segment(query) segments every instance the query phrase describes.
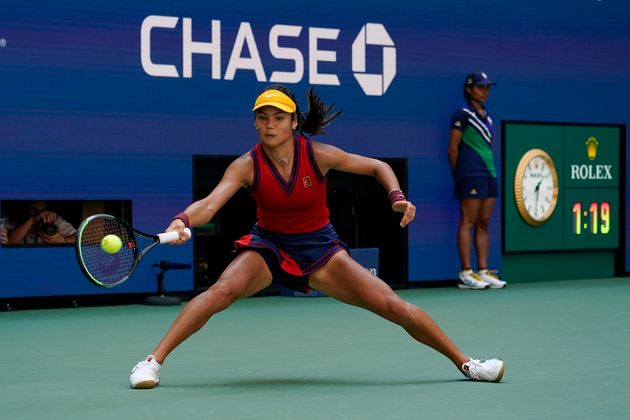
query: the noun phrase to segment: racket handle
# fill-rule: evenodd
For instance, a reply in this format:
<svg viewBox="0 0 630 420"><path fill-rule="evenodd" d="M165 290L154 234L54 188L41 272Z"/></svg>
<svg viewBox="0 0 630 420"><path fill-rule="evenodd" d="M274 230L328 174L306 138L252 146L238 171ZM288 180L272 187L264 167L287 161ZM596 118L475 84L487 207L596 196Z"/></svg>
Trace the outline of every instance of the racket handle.
<svg viewBox="0 0 630 420"><path fill-rule="evenodd" d="M175 231L170 231L172 232L167 232L159 234L158 235L159 241L162 245L163 244L175 241L175 240L179 239L179 233ZM188 237L189 239L191 236L191 232L189 228L185 228L184 231Z"/></svg>

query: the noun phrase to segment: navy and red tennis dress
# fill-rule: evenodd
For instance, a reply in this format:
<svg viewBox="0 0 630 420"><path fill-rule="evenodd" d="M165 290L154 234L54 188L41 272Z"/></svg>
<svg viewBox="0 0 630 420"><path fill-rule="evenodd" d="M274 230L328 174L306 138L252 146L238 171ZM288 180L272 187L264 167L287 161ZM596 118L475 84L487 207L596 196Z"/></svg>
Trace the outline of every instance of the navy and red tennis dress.
<svg viewBox="0 0 630 420"><path fill-rule="evenodd" d="M312 145L312 141L298 134L294 138L294 154L292 171L288 183L281 175L270 158L266 154L259 143L250 152L254 168L253 182L249 189L251 195L257 203L257 222L250 233L235 242L236 250L253 249L262 255L274 277L279 279L284 286L303 292L309 292L308 276L327 262L334 254L343 249L348 250L347 245L340 240L329 220L329 211L326 204L326 178L321 172L315 160Z"/></svg>

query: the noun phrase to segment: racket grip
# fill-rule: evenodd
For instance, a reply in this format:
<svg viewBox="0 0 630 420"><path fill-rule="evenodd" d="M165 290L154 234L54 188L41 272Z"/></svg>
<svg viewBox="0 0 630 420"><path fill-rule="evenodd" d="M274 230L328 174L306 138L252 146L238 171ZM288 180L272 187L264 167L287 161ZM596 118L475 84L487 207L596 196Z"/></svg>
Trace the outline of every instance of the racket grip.
<svg viewBox="0 0 630 420"><path fill-rule="evenodd" d="M167 232L159 234L158 235L159 241L162 245L163 244L175 241L175 240L179 239L179 233L175 231L170 231L172 232ZM184 231L188 237L189 239L191 236L191 232L189 228L185 228Z"/></svg>

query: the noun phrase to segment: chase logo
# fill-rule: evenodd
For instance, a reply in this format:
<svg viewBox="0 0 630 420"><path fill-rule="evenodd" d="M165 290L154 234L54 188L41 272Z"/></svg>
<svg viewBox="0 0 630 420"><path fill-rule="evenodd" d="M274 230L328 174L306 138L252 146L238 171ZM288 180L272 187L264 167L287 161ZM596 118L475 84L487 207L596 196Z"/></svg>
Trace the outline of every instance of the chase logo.
<svg viewBox="0 0 630 420"><path fill-rule="evenodd" d="M352 46L352 69L356 79L366 95L375 96L382 96L387 90L396 74L396 50L394 43L383 25L376 23L366 23L361 29ZM366 73L366 45L371 45L382 46L383 66L382 74L372 74Z"/></svg>
<svg viewBox="0 0 630 420"><path fill-rule="evenodd" d="M193 56L205 56L210 65L209 77L216 80L234 80L240 72L252 72L258 82L289 83L299 83L306 78L310 85L324 85L341 86L341 81L336 73L322 71L323 66L330 70L330 64L324 66L320 63L337 63L338 50L325 46L338 39L341 29L315 27L305 28L301 26L276 24L271 27L265 38L261 40L260 32L255 33L250 22L241 22L233 44L224 45L221 20L212 20L202 39L193 39L192 18L181 18L181 30L179 17L150 15L143 20L140 30L140 46L141 64L145 73L152 77L193 78ZM383 96L396 76L396 48L384 25L377 23L367 23L361 28L352 45L351 51L341 51L341 55L351 53L352 72L360 87L367 96ZM181 32L181 64L169 62L159 62L154 58L163 55L159 53L160 48L170 48L153 41L152 31L163 32L160 40L168 39L175 40L178 35L173 30ZM367 46L382 46L382 73L367 73ZM268 45L272 60L263 62L258 45ZM295 48L295 39L300 37L309 41L300 48ZM283 71L268 69L278 62L285 62ZM221 62L226 49L230 51L227 66Z"/></svg>

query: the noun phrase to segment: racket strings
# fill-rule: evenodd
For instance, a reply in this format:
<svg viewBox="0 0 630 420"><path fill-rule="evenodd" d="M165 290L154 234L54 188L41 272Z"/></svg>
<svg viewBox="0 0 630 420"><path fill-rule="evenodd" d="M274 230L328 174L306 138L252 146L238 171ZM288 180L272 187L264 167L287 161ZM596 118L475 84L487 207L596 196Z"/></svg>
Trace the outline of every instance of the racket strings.
<svg viewBox="0 0 630 420"><path fill-rule="evenodd" d="M113 218L105 217L96 217L85 225L80 235L80 254L83 265L94 281L105 286L112 286L126 279L133 271L137 250L135 238L128 228ZM122 242L122 246L119 252L110 254L101 249L101 242L104 237L112 234L118 236Z"/></svg>

